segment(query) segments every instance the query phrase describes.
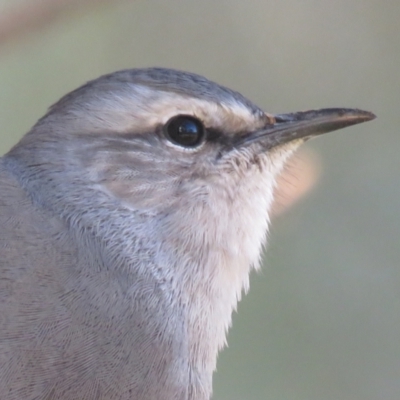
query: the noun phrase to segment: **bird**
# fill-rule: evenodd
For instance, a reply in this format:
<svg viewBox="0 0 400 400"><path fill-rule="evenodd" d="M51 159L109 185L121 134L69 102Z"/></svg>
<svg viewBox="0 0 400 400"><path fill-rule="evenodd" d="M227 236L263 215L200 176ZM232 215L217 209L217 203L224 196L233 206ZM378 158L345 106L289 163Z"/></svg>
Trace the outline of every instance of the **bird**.
<svg viewBox="0 0 400 400"><path fill-rule="evenodd" d="M0 399L5 400L209 400L212 394L212 380L218 353L225 345L232 314L249 284L249 271L259 268L261 254L270 222L270 211L277 177L292 153L309 138L375 118L374 114L357 109L331 108L282 114L268 114L239 93L192 73L163 68L140 68L114 72L91 81L61 98L0 161Z"/></svg>

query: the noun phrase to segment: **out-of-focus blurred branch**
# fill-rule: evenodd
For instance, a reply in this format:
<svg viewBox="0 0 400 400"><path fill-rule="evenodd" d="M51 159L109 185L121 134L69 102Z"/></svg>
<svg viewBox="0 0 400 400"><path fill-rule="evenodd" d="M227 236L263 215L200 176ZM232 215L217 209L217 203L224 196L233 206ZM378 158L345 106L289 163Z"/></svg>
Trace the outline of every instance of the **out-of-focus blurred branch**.
<svg viewBox="0 0 400 400"><path fill-rule="evenodd" d="M87 10L95 6L107 3L115 3L123 0L38 0L36 1L32 0L27 4L12 8L8 11L3 12L0 16L0 45L4 44L10 41L24 37L31 32L42 28L67 14L71 14L78 11Z"/></svg>
<svg viewBox="0 0 400 400"><path fill-rule="evenodd" d="M275 198L272 209L273 216L278 216L284 212L308 193L318 180L321 169L321 163L317 153L311 150L300 150L298 154L293 157L289 162L283 173L279 176Z"/></svg>

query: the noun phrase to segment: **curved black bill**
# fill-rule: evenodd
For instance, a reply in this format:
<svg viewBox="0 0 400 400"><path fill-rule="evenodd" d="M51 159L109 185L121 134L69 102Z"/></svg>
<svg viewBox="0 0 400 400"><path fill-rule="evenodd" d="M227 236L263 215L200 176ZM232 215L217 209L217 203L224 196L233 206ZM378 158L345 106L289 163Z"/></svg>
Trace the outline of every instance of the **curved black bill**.
<svg viewBox="0 0 400 400"><path fill-rule="evenodd" d="M373 113L356 109L333 108L329 109L313 110L286 114L280 114L274 115L275 122L267 125L258 131L252 132L245 136L240 138L240 144L248 144L260 141L267 149L290 142L297 139L307 138L347 127L353 125L371 120L376 117Z"/></svg>

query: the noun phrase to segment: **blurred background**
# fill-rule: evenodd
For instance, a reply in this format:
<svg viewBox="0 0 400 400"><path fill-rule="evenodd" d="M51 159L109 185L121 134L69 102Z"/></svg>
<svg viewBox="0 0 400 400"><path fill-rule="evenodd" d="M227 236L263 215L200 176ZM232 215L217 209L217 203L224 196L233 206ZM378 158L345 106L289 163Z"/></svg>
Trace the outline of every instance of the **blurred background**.
<svg viewBox="0 0 400 400"><path fill-rule="evenodd" d="M357 0L222 0L218 1L152 0L121 1L93 0L0 0L0 154L5 153L59 97L90 79L117 69L152 66L172 67L198 73L239 91L270 112L279 112L337 106L362 108L377 113L378 120L330 134L307 143L293 160L283 178L262 271L252 275L250 292L241 302L228 338L229 347L221 353L214 381L214 399L219 400L345 400L400 399L400 155L400 5L399 1Z"/></svg>

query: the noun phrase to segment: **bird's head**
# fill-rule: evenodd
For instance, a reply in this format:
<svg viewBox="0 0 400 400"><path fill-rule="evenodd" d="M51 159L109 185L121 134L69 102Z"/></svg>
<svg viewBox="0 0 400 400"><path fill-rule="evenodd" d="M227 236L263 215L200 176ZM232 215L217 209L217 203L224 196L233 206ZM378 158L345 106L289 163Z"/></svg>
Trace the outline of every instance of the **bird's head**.
<svg viewBox="0 0 400 400"><path fill-rule="evenodd" d="M159 211L183 199L206 197L215 188L220 188L228 197L236 195L238 186L242 185L248 191L259 187L271 197L275 177L290 154L307 138L371 119L373 114L357 110L332 109L276 115L269 115L240 94L194 74L168 69L152 68L121 71L94 80L65 96L50 109L23 141L41 148L41 160L34 160L64 171L66 180L70 171L73 180L83 175L87 184L97 186L135 209ZM72 176L74 170L78 176Z"/></svg>

